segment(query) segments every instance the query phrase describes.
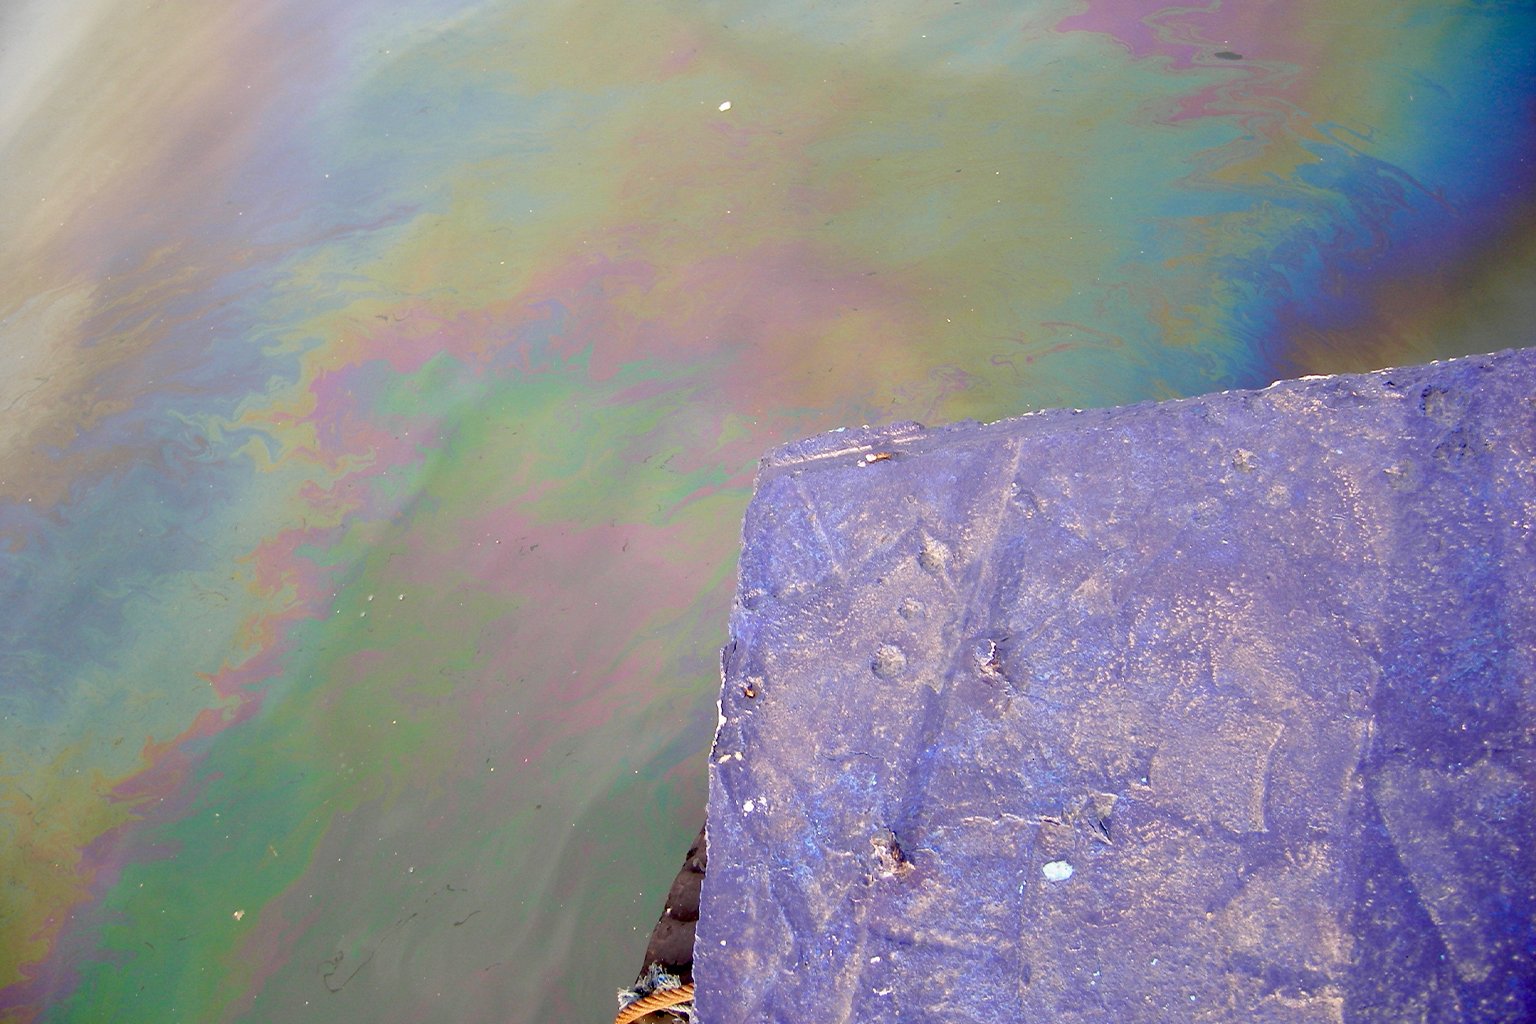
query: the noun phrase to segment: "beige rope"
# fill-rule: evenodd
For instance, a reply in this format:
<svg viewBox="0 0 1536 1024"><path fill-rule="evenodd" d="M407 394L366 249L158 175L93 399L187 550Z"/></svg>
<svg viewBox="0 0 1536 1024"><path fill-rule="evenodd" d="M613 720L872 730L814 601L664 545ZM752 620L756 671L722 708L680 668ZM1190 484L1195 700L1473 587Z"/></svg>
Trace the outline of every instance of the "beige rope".
<svg viewBox="0 0 1536 1024"><path fill-rule="evenodd" d="M694 993L694 984L690 983L679 987L655 991L631 1004L618 1012L614 1024L631 1024L650 1013L692 1001Z"/></svg>

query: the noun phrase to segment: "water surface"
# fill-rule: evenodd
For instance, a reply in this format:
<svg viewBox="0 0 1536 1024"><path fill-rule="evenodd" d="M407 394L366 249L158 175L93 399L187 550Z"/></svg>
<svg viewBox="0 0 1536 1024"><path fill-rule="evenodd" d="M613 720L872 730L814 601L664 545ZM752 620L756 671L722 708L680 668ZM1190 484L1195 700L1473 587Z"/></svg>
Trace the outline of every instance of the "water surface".
<svg viewBox="0 0 1536 1024"><path fill-rule="evenodd" d="M0 605L0 1018L17 1021L604 1021L703 813L704 765L739 529L757 457L774 443L847 423L977 418L1168 397L1529 344L1536 273L1532 19L1528 4L1312 0L1265 3L658 3L288 0L140 5L29 0L0 15Z"/></svg>

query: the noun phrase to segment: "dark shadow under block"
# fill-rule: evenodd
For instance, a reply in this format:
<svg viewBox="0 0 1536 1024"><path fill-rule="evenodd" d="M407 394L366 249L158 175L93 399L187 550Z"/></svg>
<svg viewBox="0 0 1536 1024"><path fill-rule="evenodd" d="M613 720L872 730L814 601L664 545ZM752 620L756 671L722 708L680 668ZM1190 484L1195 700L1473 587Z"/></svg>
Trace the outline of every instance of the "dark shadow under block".
<svg viewBox="0 0 1536 1024"><path fill-rule="evenodd" d="M1267 389L1105 411L1053 411L989 425L841 431L782 448L764 461L748 518L710 778L709 859L694 959L703 1024L834 1022L1529 1021L1536 998L1536 349L1378 373L1284 382Z"/></svg>

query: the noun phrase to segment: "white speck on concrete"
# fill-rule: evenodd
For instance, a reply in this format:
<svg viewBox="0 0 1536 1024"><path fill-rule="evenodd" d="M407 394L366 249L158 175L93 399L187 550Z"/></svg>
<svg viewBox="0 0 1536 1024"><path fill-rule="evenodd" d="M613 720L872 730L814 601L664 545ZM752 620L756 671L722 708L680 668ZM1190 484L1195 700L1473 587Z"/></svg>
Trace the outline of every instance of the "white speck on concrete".
<svg viewBox="0 0 1536 1024"><path fill-rule="evenodd" d="M1042 873L1048 881L1057 882L1064 881L1070 878L1075 870L1069 862L1063 860L1049 862L1042 866Z"/></svg>

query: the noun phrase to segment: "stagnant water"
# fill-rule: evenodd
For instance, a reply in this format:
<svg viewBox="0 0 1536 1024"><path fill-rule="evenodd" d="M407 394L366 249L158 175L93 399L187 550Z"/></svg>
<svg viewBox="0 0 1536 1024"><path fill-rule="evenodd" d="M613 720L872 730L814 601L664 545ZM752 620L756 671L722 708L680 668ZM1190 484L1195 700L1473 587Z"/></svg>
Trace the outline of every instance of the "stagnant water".
<svg viewBox="0 0 1536 1024"><path fill-rule="evenodd" d="M0 20L0 845L0 1018L17 1021L512 1022L607 1020L704 808L704 765L739 529L756 459L773 443L840 425L911 418L934 422L1183 395L1532 343L1536 265L1532 16L1522 4L1297 0L1169 6L1111 0L1022 3L247 1L23 0Z"/></svg>

